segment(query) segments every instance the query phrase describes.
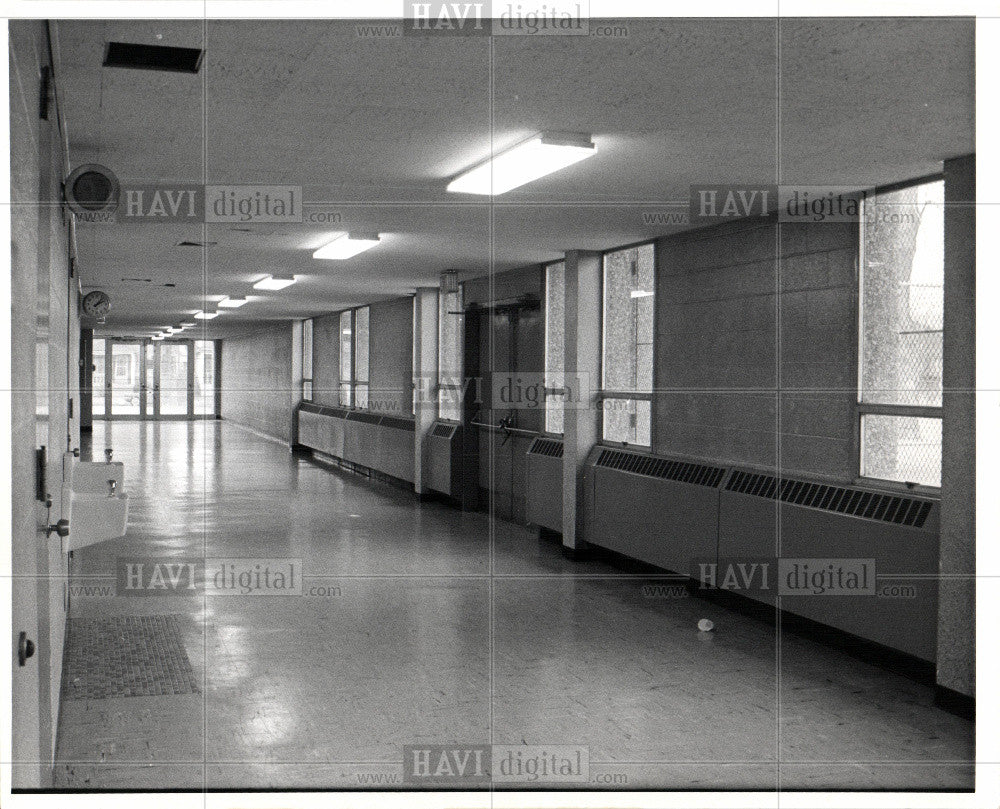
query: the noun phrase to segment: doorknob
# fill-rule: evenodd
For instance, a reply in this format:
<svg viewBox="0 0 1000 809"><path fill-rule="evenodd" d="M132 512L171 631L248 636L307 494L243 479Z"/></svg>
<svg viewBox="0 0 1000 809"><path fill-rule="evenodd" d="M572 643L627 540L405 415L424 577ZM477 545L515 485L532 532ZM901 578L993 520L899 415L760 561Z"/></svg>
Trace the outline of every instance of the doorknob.
<svg viewBox="0 0 1000 809"><path fill-rule="evenodd" d="M23 667L28 659L34 655L35 649L35 645L33 641L27 638L26 632L20 631L18 641L18 654L19 666Z"/></svg>

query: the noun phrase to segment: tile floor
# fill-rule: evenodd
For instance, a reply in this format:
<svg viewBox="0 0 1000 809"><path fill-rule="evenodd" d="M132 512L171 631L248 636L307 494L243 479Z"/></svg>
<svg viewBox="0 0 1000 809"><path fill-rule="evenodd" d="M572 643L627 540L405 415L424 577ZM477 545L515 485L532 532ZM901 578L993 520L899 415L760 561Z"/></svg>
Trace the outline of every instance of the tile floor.
<svg viewBox="0 0 1000 809"><path fill-rule="evenodd" d="M223 788L410 789L403 777L404 745L566 745L586 748L590 765L587 782L527 784L528 788L642 789L967 789L973 785L973 724L932 707L932 690L800 637L782 636L779 649L773 628L692 597L649 598L648 580L594 561L572 562L527 529L433 503L420 504L406 492L317 466L234 424L216 422L96 423L92 441L95 456L111 445L124 463L132 507L127 537L75 553L71 621L171 616L200 693L64 695L58 741L56 787L91 789ZM300 559L303 595L113 595L118 557L163 561L225 557ZM705 616L716 622L715 633L698 633L695 622Z"/></svg>

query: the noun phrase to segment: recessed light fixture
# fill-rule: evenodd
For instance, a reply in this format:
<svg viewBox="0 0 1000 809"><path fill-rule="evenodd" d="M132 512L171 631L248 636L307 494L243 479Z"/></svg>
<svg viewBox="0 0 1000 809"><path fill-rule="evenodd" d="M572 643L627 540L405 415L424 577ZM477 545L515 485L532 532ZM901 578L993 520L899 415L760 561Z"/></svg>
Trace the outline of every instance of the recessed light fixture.
<svg viewBox="0 0 1000 809"><path fill-rule="evenodd" d="M280 290L295 283L296 279L295 275L283 276L267 275L252 286L256 289L267 290Z"/></svg>
<svg viewBox="0 0 1000 809"><path fill-rule="evenodd" d="M246 297L240 297L236 298L232 297L228 297L218 302L218 306L222 308L228 308L233 309L238 308L246 304L248 301Z"/></svg>
<svg viewBox="0 0 1000 809"><path fill-rule="evenodd" d="M637 290L632 290L630 294L633 299L643 298L650 297L654 296L654 292L650 290L635 289Z"/></svg>
<svg viewBox="0 0 1000 809"><path fill-rule="evenodd" d="M379 243L380 239L378 234L340 233L330 242L316 250L313 254L313 259L326 259L341 260L349 258L373 247Z"/></svg>
<svg viewBox="0 0 1000 809"><path fill-rule="evenodd" d="M193 317L196 319L204 320L208 320L213 319L219 315L219 312L204 311L200 311L195 313Z"/></svg>
<svg viewBox="0 0 1000 809"><path fill-rule="evenodd" d="M597 150L589 135L561 133L542 133L531 138L461 174L449 183L446 190L450 192L489 195L499 195L592 156Z"/></svg>

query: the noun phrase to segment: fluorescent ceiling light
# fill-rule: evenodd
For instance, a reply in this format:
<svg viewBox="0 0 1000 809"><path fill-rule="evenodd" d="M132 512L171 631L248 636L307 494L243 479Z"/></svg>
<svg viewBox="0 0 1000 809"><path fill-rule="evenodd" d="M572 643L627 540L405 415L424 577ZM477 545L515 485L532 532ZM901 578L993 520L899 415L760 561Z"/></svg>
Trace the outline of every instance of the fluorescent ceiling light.
<svg viewBox="0 0 1000 809"><path fill-rule="evenodd" d="M218 302L218 306L222 308L229 308L234 309L242 306L248 302L247 297L234 298L228 297Z"/></svg>
<svg viewBox="0 0 1000 809"><path fill-rule="evenodd" d="M183 328L187 328L194 327L196 324L193 322L184 322L179 325Z"/></svg>
<svg viewBox="0 0 1000 809"><path fill-rule="evenodd" d="M313 259L326 259L341 260L349 258L371 248L378 244L380 240L378 234L340 233L330 242L316 250L313 254Z"/></svg>
<svg viewBox="0 0 1000 809"><path fill-rule="evenodd" d="M156 341L160 341L164 340L164 335L160 334L156 334L151 337L152 340Z"/></svg>
<svg viewBox="0 0 1000 809"><path fill-rule="evenodd" d="M592 156L597 150L589 135L543 134L535 136L503 153L497 155L452 180L446 188L450 192L489 195L499 195Z"/></svg>
<svg viewBox="0 0 1000 809"><path fill-rule="evenodd" d="M650 297L655 296L653 291L637 289L638 290L632 290L630 294L632 299Z"/></svg>
<svg viewBox="0 0 1000 809"><path fill-rule="evenodd" d="M171 335L181 332L183 329L179 327L168 327L164 330L166 334Z"/></svg>
<svg viewBox="0 0 1000 809"><path fill-rule="evenodd" d="M268 290L280 290L295 283L296 279L294 275L290 276L278 276L268 275L253 285L255 289Z"/></svg>
<svg viewBox="0 0 1000 809"><path fill-rule="evenodd" d="M194 314L194 319L207 320L213 319L220 314L217 312L199 311Z"/></svg>

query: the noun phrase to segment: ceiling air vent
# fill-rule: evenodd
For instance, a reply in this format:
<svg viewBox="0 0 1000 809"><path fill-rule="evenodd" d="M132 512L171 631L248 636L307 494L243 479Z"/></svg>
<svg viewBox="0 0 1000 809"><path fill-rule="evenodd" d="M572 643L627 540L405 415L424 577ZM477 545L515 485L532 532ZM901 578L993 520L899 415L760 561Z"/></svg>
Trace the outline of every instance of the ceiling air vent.
<svg viewBox="0 0 1000 809"><path fill-rule="evenodd" d="M143 70L161 71L197 74L204 54L203 49L141 44L137 43L108 42L103 66Z"/></svg>
<svg viewBox="0 0 1000 809"><path fill-rule="evenodd" d="M789 478L778 478L772 475L735 471L726 484L726 490L771 499L777 499L787 503L905 526L922 527L933 505L932 501L843 487L815 483Z"/></svg>
<svg viewBox="0 0 1000 809"><path fill-rule="evenodd" d="M687 462L671 460L610 449L604 449L598 458L595 466L609 468L650 477L677 481L697 485L712 487L718 486L726 472L725 468Z"/></svg>
<svg viewBox="0 0 1000 809"><path fill-rule="evenodd" d="M557 440L542 438L536 438L529 449L527 454L541 455L551 457L563 458L564 446L563 442Z"/></svg>

